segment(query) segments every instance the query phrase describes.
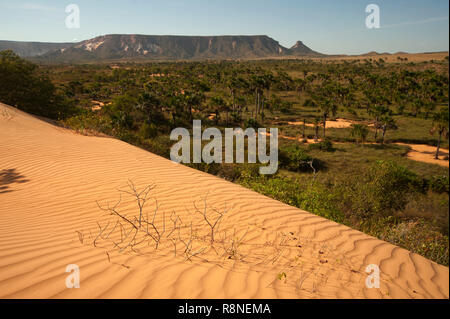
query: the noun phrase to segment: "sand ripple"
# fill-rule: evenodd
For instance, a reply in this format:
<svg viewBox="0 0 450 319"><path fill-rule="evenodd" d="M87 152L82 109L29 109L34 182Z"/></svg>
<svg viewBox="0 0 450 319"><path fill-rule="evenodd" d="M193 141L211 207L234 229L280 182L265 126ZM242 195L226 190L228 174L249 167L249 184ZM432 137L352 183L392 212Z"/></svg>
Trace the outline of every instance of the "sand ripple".
<svg viewBox="0 0 450 319"><path fill-rule="evenodd" d="M449 298L449 272L447 268L410 252L351 229L274 200L218 178L180 165L115 139L83 136L52 125L0 103L0 297L5 298ZM139 188L155 183L154 193L167 217L173 210L186 222L193 222L199 245L206 247L202 257L189 260L175 255L170 245L163 245L156 251L150 246L120 253L112 248L110 242L102 241L95 247L91 244L99 222L108 219L98 208L96 202L116 201L118 197L117 188L123 188L130 178ZM224 238L246 234L236 258L226 258L219 237L214 248L204 244L207 231L199 215L194 213L193 201L200 203L206 193L208 202L222 210L226 205L229 210L220 227ZM381 289L367 289L365 267L369 264L379 264L381 271ZM65 284L67 264L77 264L81 271L81 289L67 289ZM121 208L126 214L135 212L135 202L125 199ZM76 231L82 231L86 241L82 245ZM283 273L281 280L276 277Z"/></svg>

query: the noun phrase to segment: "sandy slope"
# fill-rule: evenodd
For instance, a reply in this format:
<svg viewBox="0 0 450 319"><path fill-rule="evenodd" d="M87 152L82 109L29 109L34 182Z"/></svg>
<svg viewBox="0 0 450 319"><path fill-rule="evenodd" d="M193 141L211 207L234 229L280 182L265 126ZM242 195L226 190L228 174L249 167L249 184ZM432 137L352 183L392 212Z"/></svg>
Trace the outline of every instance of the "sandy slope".
<svg viewBox="0 0 450 319"><path fill-rule="evenodd" d="M9 107L0 104L0 297L5 298L207 298L443 298L449 297L449 272L447 268L404 250L351 229L273 200L226 181L180 165L114 139L82 136L54 126ZM185 224L193 224L196 250L204 249L203 253L189 261L182 256L180 242L174 245L179 249L176 257L171 243L163 242L157 251L150 243L119 253L108 240L100 240L92 245L98 231L97 221L102 227L115 218L100 211L95 203L118 200L118 187L124 187L129 178L140 188L151 183L157 184L152 194L158 198L161 212L168 216L175 210ZM193 201L201 199L207 192L207 205L228 210L212 249L207 239L208 231L200 215L195 213ZM67 264L77 264L81 271L81 289L67 289L65 284ZM381 271L381 288L365 288L367 264L379 264ZM134 215L135 203L124 198L119 211L126 216ZM242 244L232 257L227 253L234 238L243 237ZM187 228L182 229L180 237L187 238ZM161 226L162 218L160 213L155 222ZM83 245L76 231L83 234ZM149 211L154 207L153 202L148 205ZM168 230L172 222L166 221ZM284 273L281 279L276 276Z"/></svg>

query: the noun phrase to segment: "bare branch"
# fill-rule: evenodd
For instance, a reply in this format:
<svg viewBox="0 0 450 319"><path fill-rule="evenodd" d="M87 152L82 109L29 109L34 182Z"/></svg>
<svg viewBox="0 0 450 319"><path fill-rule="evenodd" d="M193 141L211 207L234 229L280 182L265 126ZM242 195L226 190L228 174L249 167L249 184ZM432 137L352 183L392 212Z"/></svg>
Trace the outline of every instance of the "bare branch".
<svg viewBox="0 0 450 319"><path fill-rule="evenodd" d="M216 219L215 221L210 221L207 215L207 196L205 196L203 200L204 201L204 205L203 210L200 210L197 206L194 200L194 205L195 211L202 215L206 223L207 223L211 230L210 237L211 235L211 243L215 242L214 241L214 237L215 229L217 225L223 217L226 212L226 210L223 212L213 208L212 209L215 213L219 215Z"/></svg>

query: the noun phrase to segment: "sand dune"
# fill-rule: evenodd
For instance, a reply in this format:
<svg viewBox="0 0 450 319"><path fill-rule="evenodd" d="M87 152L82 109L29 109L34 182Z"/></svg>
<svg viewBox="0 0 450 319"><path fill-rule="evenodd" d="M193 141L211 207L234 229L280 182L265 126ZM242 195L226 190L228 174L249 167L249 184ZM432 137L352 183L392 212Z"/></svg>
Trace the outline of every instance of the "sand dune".
<svg viewBox="0 0 450 319"><path fill-rule="evenodd" d="M37 119L13 108L0 104L0 298L7 298L449 298L449 269L418 255L296 208L281 203L221 179L177 164L115 139L79 135ZM182 244L176 242L177 256L171 242L163 241L157 251L151 242L119 252L112 243L119 235L114 231L110 240L97 240L95 247L93 243L99 232L97 222L103 227L115 218L98 209L96 201L105 206L107 201L114 202L120 197L117 188L124 188L130 178L140 190L148 184L156 185L151 194L156 197L160 206L156 223L160 228L165 213L167 233L172 223L168 218L174 210L186 226L192 222L194 250L203 252L189 261L181 254ZM213 246L208 241L208 230L201 215L195 212L194 203L203 208L201 199L207 194L207 206L228 211L222 221ZM76 264L81 268L80 289L66 289L67 264ZM380 266L380 288L367 288L365 268L369 263ZM135 215L137 203L123 195L119 211L126 216ZM183 227L180 237L186 238L190 229ZM152 211L155 202L151 202L146 209Z"/></svg>

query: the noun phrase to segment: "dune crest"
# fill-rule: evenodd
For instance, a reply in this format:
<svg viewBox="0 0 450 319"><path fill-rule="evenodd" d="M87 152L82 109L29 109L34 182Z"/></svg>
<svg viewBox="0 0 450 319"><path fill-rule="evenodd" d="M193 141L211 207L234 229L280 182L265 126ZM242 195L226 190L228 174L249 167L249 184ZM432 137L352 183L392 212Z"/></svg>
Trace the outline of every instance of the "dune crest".
<svg viewBox="0 0 450 319"><path fill-rule="evenodd" d="M237 185L181 165L112 138L85 136L52 125L11 107L0 104L0 298L449 298L449 269L420 256L352 229L279 202ZM166 243L156 250L149 245L138 250L119 253L109 241L99 241L95 248L92 243L98 228L97 222L104 226L110 217L95 204L118 201L118 188L125 188L128 180L133 181L138 189L154 183L153 195L167 218L174 210L185 224L192 223L196 232L197 244L205 249L201 257L189 260L178 254ZM219 209L227 209L214 249L203 240L208 234L201 215L195 212L194 200L200 207L206 194L208 203ZM221 253L224 249L219 240L234 237L243 238L238 257L229 258ZM69 263L80 266L81 281L79 289L66 289L66 267ZM381 272L379 289L366 287L366 266L377 263ZM136 202L124 197L119 210L128 217L136 213ZM77 231L84 233L82 241Z"/></svg>

